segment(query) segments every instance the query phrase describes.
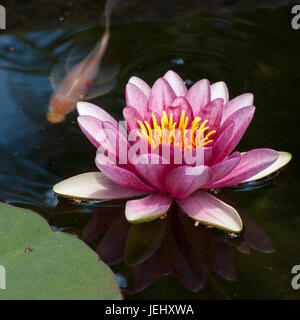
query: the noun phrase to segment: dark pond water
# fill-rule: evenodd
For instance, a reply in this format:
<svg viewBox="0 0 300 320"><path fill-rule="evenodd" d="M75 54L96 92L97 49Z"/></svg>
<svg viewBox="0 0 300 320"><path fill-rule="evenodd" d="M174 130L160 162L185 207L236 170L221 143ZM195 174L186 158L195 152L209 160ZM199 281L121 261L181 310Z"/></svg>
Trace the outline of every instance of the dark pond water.
<svg viewBox="0 0 300 320"><path fill-rule="evenodd" d="M120 65L117 88L110 93L94 101L120 120L124 103L124 87L130 76L137 75L151 83L171 68L191 83L205 77L212 82L223 80L227 83L232 97L244 92L255 92L256 113L252 123L239 146L240 152L259 147L267 147L293 153L293 160L281 173L265 187L245 192L227 190L226 194L244 213L245 230L241 237L233 239L219 232L201 227L194 228L190 220L174 210L174 214L165 221L150 225L147 230L137 230L137 234L153 235L159 250L141 265L130 268L121 261L130 226L123 220L124 203L106 202L90 205L58 199L52 192L52 186L60 180L83 172L97 170L94 164L95 150L76 125L76 114L70 114L65 122L57 125L50 124L45 120L51 88L48 76L56 62L64 62L72 46L92 47L98 40L103 30L99 25L79 25L75 28L66 28L61 18L55 28L32 31L21 29L1 31L0 40L0 201L32 209L47 218L54 229L78 234L96 250L104 261L112 264L112 269L118 274L125 293L129 299L225 299L299 299L300 292L291 288L292 267L300 263L300 244L299 186L299 168L297 164L299 155L300 61L300 31L291 30L290 6L251 9L220 6L212 10L195 5L192 10L173 12L171 16L153 20L147 15L136 20L125 17L112 26L112 37L105 59L107 65ZM165 239L160 239L158 230L165 231ZM206 280L206 286L195 293L188 289L198 290Z"/></svg>

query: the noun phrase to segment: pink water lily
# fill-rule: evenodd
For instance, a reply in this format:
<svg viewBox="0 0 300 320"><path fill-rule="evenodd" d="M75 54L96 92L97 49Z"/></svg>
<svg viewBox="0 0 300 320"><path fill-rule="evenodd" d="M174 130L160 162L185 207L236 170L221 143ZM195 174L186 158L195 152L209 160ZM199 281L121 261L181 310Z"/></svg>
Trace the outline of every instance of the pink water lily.
<svg viewBox="0 0 300 320"><path fill-rule="evenodd" d="M234 150L251 122L255 109L253 105L253 94L246 93L229 100L227 85L223 81L212 84L206 79L199 80L189 90L176 72L168 71L163 77L158 79L151 88L139 77L131 77L126 87L126 106L123 111L128 133L135 133L139 144L146 145L146 149L139 148L137 154L138 162L130 152L134 144L128 137L125 129L120 129L117 121L101 108L86 102L79 102L77 106L79 115L78 122L82 130L97 149L96 164L101 172L84 173L61 182L54 186L54 191L60 196L83 199L97 199L140 198L127 201L125 211L126 219L131 223L147 222L165 215L174 200L193 219L205 224L233 232L240 232L242 228L242 221L234 208L218 199L210 193L211 189L221 188L263 178L282 167L292 158L288 152L279 152L269 149L255 149L242 153ZM182 162L175 161L175 155L180 155ZM115 162L106 154L115 155ZM165 150L169 151L169 158L165 158Z"/></svg>

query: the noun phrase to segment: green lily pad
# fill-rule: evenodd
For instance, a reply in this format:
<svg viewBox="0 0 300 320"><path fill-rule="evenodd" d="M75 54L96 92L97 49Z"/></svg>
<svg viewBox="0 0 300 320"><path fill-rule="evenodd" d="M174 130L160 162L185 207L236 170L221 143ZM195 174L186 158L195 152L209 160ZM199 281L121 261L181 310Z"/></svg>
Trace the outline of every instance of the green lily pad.
<svg viewBox="0 0 300 320"><path fill-rule="evenodd" d="M133 225L129 234L126 247L125 256L125 263L130 266L133 266L143 262L153 255L159 247L164 237L166 228L166 221L158 219L151 222Z"/></svg>
<svg viewBox="0 0 300 320"><path fill-rule="evenodd" d="M74 236L60 232L53 232L45 220L36 213L0 203L0 264L3 278L3 267L5 268L6 278L5 285L6 289L0 289L0 299L29 299L36 300L53 299L57 300L64 299L74 300L91 299L97 300L104 299L121 299L121 295L114 275L110 268L98 260L97 255L83 242ZM2 288L4 284L2 278Z"/></svg>

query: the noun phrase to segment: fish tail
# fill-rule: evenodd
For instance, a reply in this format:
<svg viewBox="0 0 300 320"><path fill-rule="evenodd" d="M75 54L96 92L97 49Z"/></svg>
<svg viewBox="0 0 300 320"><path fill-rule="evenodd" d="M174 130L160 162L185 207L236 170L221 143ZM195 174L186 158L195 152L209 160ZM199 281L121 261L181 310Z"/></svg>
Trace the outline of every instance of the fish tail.
<svg viewBox="0 0 300 320"><path fill-rule="evenodd" d="M107 0L105 6L104 14L105 18L105 24L106 30L108 30L110 26L110 17L114 8L116 7L119 1L120 0Z"/></svg>
<svg viewBox="0 0 300 320"><path fill-rule="evenodd" d="M119 0L107 0L105 6L104 14L105 20L105 31L101 39L96 46L92 54L92 55L96 60L100 61L104 54L110 37L110 17L114 8L115 8Z"/></svg>

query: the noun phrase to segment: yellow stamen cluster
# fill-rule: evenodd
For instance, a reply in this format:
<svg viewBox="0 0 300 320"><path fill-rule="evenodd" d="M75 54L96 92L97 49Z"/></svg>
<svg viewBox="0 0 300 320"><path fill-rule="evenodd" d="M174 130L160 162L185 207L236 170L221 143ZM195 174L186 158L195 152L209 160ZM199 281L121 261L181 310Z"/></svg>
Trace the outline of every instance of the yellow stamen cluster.
<svg viewBox="0 0 300 320"><path fill-rule="evenodd" d="M209 120L200 121L203 120L199 117L194 118L189 127L189 118L185 114L185 110L183 110L178 123L173 121L173 114L171 113L168 118L166 111L164 111L159 124L158 123L155 115L152 114L153 129L147 121L143 122L139 120L137 122L140 127L140 131L136 134L148 140L149 144L154 148L162 144L168 144L178 146L185 150L201 147L213 141L209 138L217 131L213 130L209 131L209 127L206 125Z"/></svg>

